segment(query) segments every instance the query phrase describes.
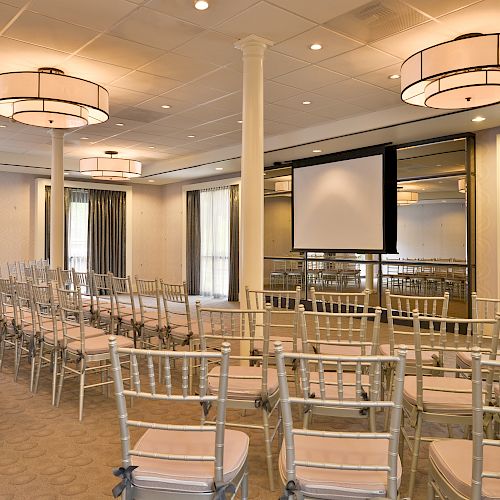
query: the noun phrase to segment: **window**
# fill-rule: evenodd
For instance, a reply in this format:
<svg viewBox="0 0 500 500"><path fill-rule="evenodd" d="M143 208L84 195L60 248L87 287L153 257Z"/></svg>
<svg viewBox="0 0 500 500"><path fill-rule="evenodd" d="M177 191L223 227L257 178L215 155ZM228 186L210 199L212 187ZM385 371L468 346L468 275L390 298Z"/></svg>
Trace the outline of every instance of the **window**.
<svg viewBox="0 0 500 500"><path fill-rule="evenodd" d="M207 296L211 296L216 298L227 297L229 286L230 233L230 195L229 187L200 190L200 294Z"/></svg>
<svg viewBox="0 0 500 500"><path fill-rule="evenodd" d="M87 272L88 231L89 194L87 190L79 189L70 189L69 212L67 233L68 243L68 269L74 268L77 272Z"/></svg>

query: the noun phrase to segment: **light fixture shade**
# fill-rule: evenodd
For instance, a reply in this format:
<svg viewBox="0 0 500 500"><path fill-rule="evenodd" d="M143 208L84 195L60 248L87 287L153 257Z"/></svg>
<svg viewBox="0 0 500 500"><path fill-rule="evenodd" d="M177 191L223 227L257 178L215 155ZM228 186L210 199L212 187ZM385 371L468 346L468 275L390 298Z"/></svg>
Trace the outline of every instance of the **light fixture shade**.
<svg viewBox="0 0 500 500"><path fill-rule="evenodd" d="M460 178L458 181L458 191L461 193L466 193L467 187L466 179L464 178Z"/></svg>
<svg viewBox="0 0 500 500"><path fill-rule="evenodd" d="M291 191L291 181L287 180L283 181L277 181L274 186L275 192L287 192Z"/></svg>
<svg viewBox="0 0 500 500"><path fill-rule="evenodd" d="M19 122L40 127L55 128L75 128L105 122L109 117L109 96L107 91L104 87L86 80L65 75L59 70L48 68L42 68L37 71L16 72L0 74L0 115L13 119Z"/></svg>
<svg viewBox="0 0 500 500"><path fill-rule="evenodd" d="M465 109L492 104L500 102L500 61L498 55L500 51L500 34L474 34L464 35L454 40L433 46L423 50L409 57L403 64L401 68L401 99L410 104L441 109Z"/></svg>
<svg viewBox="0 0 500 500"><path fill-rule="evenodd" d="M80 159L80 173L93 178L103 180L126 180L140 176L142 166L140 161L110 157L92 157Z"/></svg>
<svg viewBox="0 0 500 500"><path fill-rule="evenodd" d="M418 192L404 191L398 191L397 194L397 204L401 206L404 206L418 203L419 199L419 195Z"/></svg>

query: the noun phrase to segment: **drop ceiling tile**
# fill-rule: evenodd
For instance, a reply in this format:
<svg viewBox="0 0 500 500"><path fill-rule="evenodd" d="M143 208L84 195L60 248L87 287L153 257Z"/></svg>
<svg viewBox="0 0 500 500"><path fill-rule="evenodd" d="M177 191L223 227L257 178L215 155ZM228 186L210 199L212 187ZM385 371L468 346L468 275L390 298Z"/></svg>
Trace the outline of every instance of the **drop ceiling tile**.
<svg viewBox="0 0 500 500"><path fill-rule="evenodd" d="M225 65L240 60L242 56L240 51L233 46L237 39L236 37L209 31L205 31L200 35L181 45L173 50L174 53L186 56L196 60L207 61L219 65Z"/></svg>
<svg viewBox="0 0 500 500"><path fill-rule="evenodd" d="M30 2L28 1L30 0L2 0L2 3L10 5L18 8L23 7Z"/></svg>
<svg viewBox="0 0 500 500"><path fill-rule="evenodd" d="M341 35L321 26L317 26L309 30L274 46L273 50L289 55L308 62L314 63L354 49L362 46L362 44L354 40ZM311 50L310 47L312 43L319 43L324 47L320 50Z"/></svg>
<svg viewBox="0 0 500 500"><path fill-rule="evenodd" d="M125 0L86 0L83 2L73 2L68 6L68 0L35 0L30 3L29 10L63 21L83 26L100 31L108 29L138 6Z"/></svg>
<svg viewBox="0 0 500 500"><path fill-rule="evenodd" d="M381 90L376 93L368 95L361 95L347 101L350 103L372 111L381 110L397 106L402 103L399 93Z"/></svg>
<svg viewBox="0 0 500 500"><path fill-rule="evenodd" d="M170 52L162 56L141 68L141 71L159 76L165 77L184 82L187 82L218 68L218 66L207 61L195 60L191 58Z"/></svg>
<svg viewBox="0 0 500 500"><path fill-rule="evenodd" d="M401 0L373 0L328 21L325 26L335 31L365 43L369 43L410 29L429 20L429 18L422 13L412 8Z"/></svg>
<svg viewBox="0 0 500 500"><path fill-rule="evenodd" d="M164 113L158 111L154 111L142 109L137 107L130 107L124 109L117 113L114 113L114 117L127 120L132 120L141 122L148 123L154 122L161 119L165 117Z"/></svg>
<svg viewBox="0 0 500 500"><path fill-rule="evenodd" d="M235 92L231 93L224 96L211 102L213 107L227 112L234 113L241 113L242 109L242 90Z"/></svg>
<svg viewBox="0 0 500 500"><path fill-rule="evenodd" d="M169 97L163 96L157 96L159 97L150 98L146 101L141 103L136 107L146 110L156 111L162 113L166 117L176 113L184 111L193 107L195 105L189 102L177 100ZM162 108L163 105L167 105L171 108Z"/></svg>
<svg viewBox="0 0 500 500"><path fill-rule="evenodd" d="M148 74L138 71L134 71L128 75L113 82L114 86L127 89L145 93L152 95L157 95L168 91L180 85L180 82L166 78Z"/></svg>
<svg viewBox="0 0 500 500"><path fill-rule="evenodd" d="M14 17L17 13L18 13L19 9L9 5L4 4L6 3L1 3L0 6L0 29L7 25Z"/></svg>
<svg viewBox="0 0 500 500"><path fill-rule="evenodd" d="M315 113L317 109L320 109L333 104L332 100L333 99L309 92L307 93L301 93L289 98L276 101L273 104L293 109L302 112ZM304 105L303 102L311 102L307 105Z"/></svg>
<svg viewBox="0 0 500 500"><path fill-rule="evenodd" d="M335 0L333 3L332 0L316 0L309 2L302 0L267 0L271 3L316 22L322 24L333 18L369 2L371 0Z"/></svg>
<svg viewBox="0 0 500 500"><path fill-rule="evenodd" d="M73 57L57 66L67 74L81 77L102 85L106 85L123 76L130 72L129 69L88 59L81 57Z"/></svg>
<svg viewBox="0 0 500 500"><path fill-rule="evenodd" d="M264 55L264 79L271 79L304 67L308 65L307 62L276 52L272 49L268 49ZM237 61L230 66L231 68L241 72L243 71L243 62L241 56Z"/></svg>
<svg viewBox="0 0 500 500"><path fill-rule="evenodd" d="M439 18L439 22L444 25L448 29L460 35L473 32L492 33L499 31L500 9L500 2L497 0L484 0L471 6ZM427 47L432 44L426 44Z"/></svg>
<svg viewBox="0 0 500 500"><path fill-rule="evenodd" d="M127 89L113 86L106 86L107 89L110 95L110 103L114 103L119 105L128 106L134 106L141 103L146 100L151 99L152 95Z"/></svg>
<svg viewBox="0 0 500 500"><path fill-rule="evenodd" d="M66 52L72 52L76 50L96 36L96 32L83 27L77 26L30 12L25 12L3 33L7 37Z"/></svg>
<svg viewBox="0 0 500 500"><path fill-rule="evenodd" d="M168 100L170 98L188 102L193 105L199 104L219 98L227 94L226 92L195 83L188 83L166 93L164 97Z"/></svg>
<svg viewBox="0 0 500 500"><path fill-rule="evenodd" d="M148 7L199 26L208 27L214 26L235 15L238 14L254 4L259 0L217 0L217 3L204 11L200 11L194 8L192 2L183 0L152 0L148 3Z"/></svg>
<svg viewBox="0 0 500 500"><path fill-rule="evenodd" d="M279 100L297 95L302 92L300 89L279 83L270 80L264 82L264 102L271 103Z"/></svg>
<svg viewBox="0 0 500 500"><path fill-rule="evenodd" d="M389 75L400 74L401 64L398 63L375 71L370 72L357 76L357 80L372 84L392 91L399 92L400 90L400 79L390 79Z"/></svg>
<svg viewBox="0 0 500 500"><path fill-rule="evenodd" d="M420 50L429 46L447 41L456 37L459 33L455 32L445 23L438 23L433 20L409 30L383 39L370 44L373 46L404 60L411 55Z"/></svg>
<svg viewBox="0 0 500 500"><path fill-rule="evenodd" d="M295 127L293 125L276 122L269 120L265 120L264 125L264 133L266 137L269 136L281 134L292 131Z"/></svg>
<svg viewBox="0 0 500 500"><path fill-rule="evenodd" d="M336 101L335 104L313 111L315 112L313 113L331 120L336 120L344 118L351 116L359 115L367 113L366 109L360 106L355 103L351 103L339 101Z"/></svg>
<svg viewBox="0 0 500 500"><path fill-rule="evenodd" d="M313 27L314 23L280 8L265 2L261 2L251 7L241 14L234 17L218 26L217 30L237 37L241 39L251 34L263 37L275 43L278 43L286 39L296 35Z"/></svg>
<svg viewBox="0 0 500 500"><path fill-rule="evenodd" d="M352 99L362 95L375 93L378 89L372 85L353 79L349 79L343 81L325 86L316 90L315 93L335 99L341 100Z"/></svg>
<svg viewBox="0 0 500 500"><path fill-rule="evenodd" d="M313 65L308 66L278 77L274 81L298 88L304 90L313 90L326 85L345 80L347 77L338 73Z"/></svg>
<svg viewBox="0 0 500 500"><path fill-rule="evenodd" d="M168 123L164 120L169 117L167 116L160 120L151 124L143 125L134 130L138 132L148 134L152 136L159 136L163 137L169 136L174 133L179 132L179 129L167 124Z"/></svg>
<svg viewBox="0 0 500 500"><path fill-rule="evenodd" d="M164 51L151 47L120 38L108 35L102 35L79 51L78 55L97 60L133 69L137 68L159 57Z"/></svg>
<svg viewBox="0 0 500 500"><path fill-rule="evenodd" d="M434 17L438 17L447 14L478 2L480 0L442 0L438 1L432 0L408 0L406 2L416 9L422 11L428 15Z"/></svg>
<svg viewBox="0 0 500 500"><path fill-rule="evenodd" d="M143 7L141 7L122 22L112 29L112 33L122 38L141 43L166 50L169 50L183 43L202 32L201 28L195 26L166 15L154 10Z"/></svg>
<svg viewBox="0 0 500 500"><path fill-rule="evenodd" d="M369 46L364 46L318 63L319 66L344 74L351 76L356 76L402 62L398 58Z"/></svg>
<svg viewBox="0 0 500 500"><path fill-rule="evenodd" d="M5 71L8 66L21 65L29 69L36 69L41 66L53 66L57 67L60 63L68 57L67 53L57 51L11 39L4 37L0 37L0 52L2 55L0 59L0 70Z"/></svg>
<svg viewBox="0 0 500 500"><path fill-rule="evenodd" d="M243 77L241 73L228 68L220 68L196 80L196 83L212 88L218 89L223 91L232 92L241 90L243 83Z"/></svg>

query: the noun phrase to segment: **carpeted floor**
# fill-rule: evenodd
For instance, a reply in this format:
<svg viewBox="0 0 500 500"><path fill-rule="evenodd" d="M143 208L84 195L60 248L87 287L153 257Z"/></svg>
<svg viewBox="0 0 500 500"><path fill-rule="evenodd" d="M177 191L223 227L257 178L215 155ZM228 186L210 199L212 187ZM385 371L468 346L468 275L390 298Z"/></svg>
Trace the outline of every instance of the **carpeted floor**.
<svg viewBox="0 0 500 500"><path fill-rule="evenodd" d="M66 381L60 408L53 408L50 403L50 382L47 369L42 376L38 393L34 395L30 393L28 385L29 375L25 360L17 383L13 382L12 352L7 352L0 378L0 500L52 500L68 498L86 500L111 498L111 489L118 482L111 472L113 467L120 466L120 445L117 415L113 397L107 397L98 390L88 390L85 399L85 414L83 423L79 423L77 416L78 400L77 380ZM250 472L250 499L277 499L281 492L268 490L262 434L251 429L249 466ZM160 422L177 421L198 423L200 410L184 404L172 407L165 403L140 401L129 412L131 418L155 419ZM315 425L331 429L354 430L366 429L364 420L331 419L315 421ZM428 446L424 444L421 451L416 499L426 499L427 455ZM227 420L251 423L261 421L256 410L245 415L231 410ZM404 473L401 498L406 492L407 477ZM443 430L425 429L435 435L445 435ZM406 452L404 462L404 472L410 466ZM134 443L141 431L131 434ZM275 481L280 484L277 472Z"/></svg>

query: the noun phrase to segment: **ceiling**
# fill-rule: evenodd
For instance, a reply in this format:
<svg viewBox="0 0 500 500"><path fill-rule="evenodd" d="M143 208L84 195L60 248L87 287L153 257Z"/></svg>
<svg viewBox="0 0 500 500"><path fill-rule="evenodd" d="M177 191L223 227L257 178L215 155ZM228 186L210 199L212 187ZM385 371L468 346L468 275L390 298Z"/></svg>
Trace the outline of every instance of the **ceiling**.
<svg viewBox="0 0 500 500"><path fill-rule="evenodd" d="M399 82L388 77L398 73L403 59L423 47L451 39L466 32L497 32L500 7L498 0L335 0L212 0L210 8L202 12L194 9L192 0L90 0L69 2L65 0L0 0L0 72L33 70L41 66L55 66L68 74L88 79L105 86L110 92L111 117L108 122L67 133L65 141L65 157L72 160L117 149L121 155L143 160L147 169L157 161L176 160L180 168L193 167L188 157L241 144L242 72L241 52L233 47L236 41L252 33L275 42L265 55L265 137L295 134L296 145L302 141L299 131L394 108L404 108L408 121L417 114L416 108L400 103ZM0 132L0 152L50 156L50 136L49 131L2 120ZM191 178L213 174L213 168L190 171ZM322 50L314 51L308 47L314 42L322 43Z"/></svg>

